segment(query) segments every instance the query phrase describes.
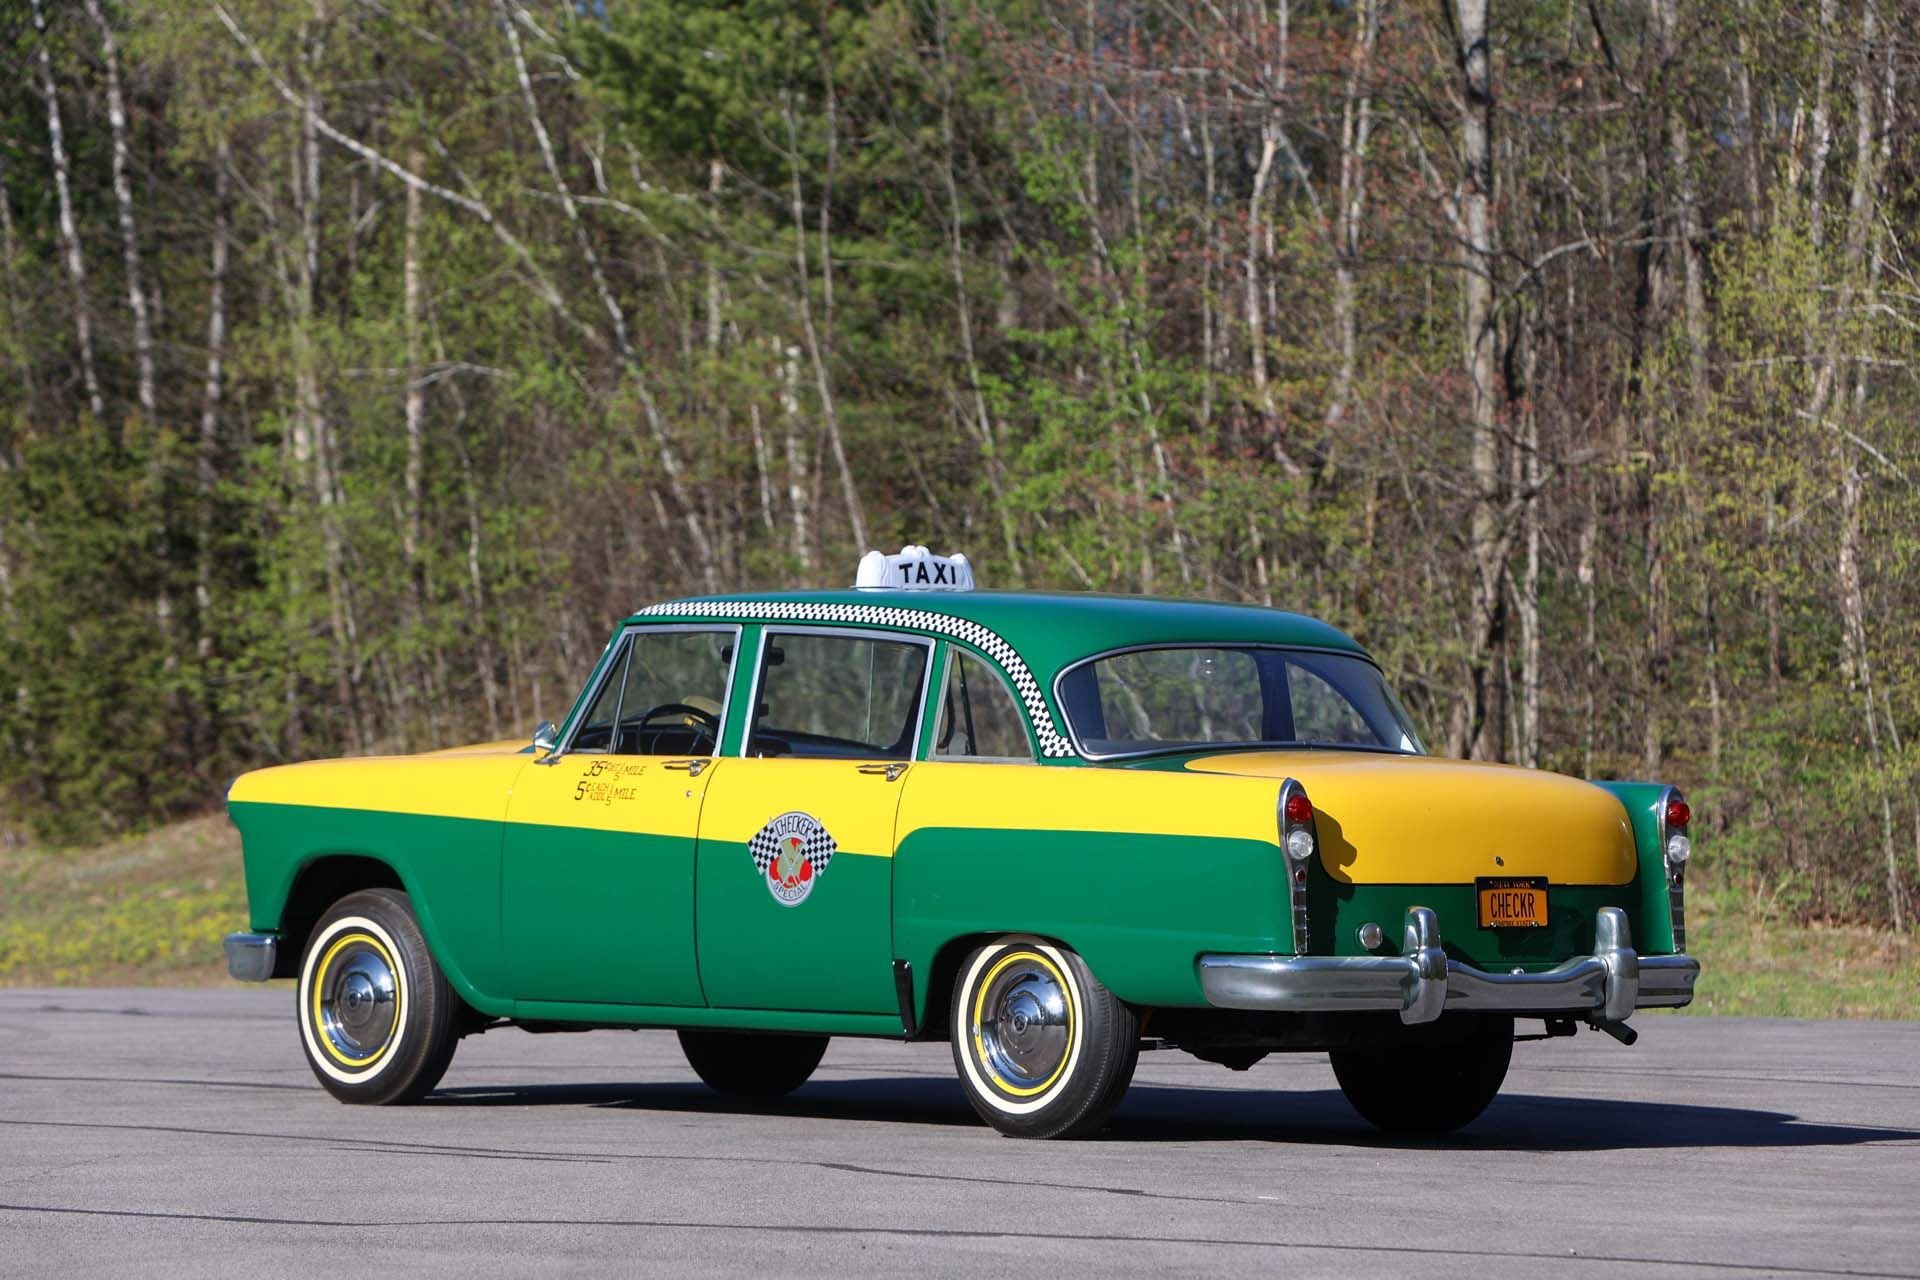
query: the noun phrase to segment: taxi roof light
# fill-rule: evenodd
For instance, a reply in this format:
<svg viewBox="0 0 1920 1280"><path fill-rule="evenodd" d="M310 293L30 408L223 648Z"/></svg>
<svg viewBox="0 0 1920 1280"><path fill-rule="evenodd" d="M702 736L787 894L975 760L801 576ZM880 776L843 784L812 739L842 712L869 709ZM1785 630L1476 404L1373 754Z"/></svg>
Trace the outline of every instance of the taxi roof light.
<svg viewBox="0 0 1920 1280"><path fill-rule="evenodd" d="M964 554L936 555L924 546L906 545L896 554L889 555L876 550L868 551L860 560L854 585L856 589L884 589L966 591L974 589L974 578L970 564Z"/></svg>

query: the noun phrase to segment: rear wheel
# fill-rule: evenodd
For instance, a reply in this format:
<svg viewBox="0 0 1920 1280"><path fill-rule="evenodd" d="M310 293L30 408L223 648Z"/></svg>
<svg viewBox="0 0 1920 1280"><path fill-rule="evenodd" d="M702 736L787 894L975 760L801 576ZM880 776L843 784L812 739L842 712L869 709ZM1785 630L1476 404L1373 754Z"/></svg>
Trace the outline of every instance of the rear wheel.
<svg viewBox="0 0 1920 1280"><path fill-rule="evenodd" d="M806 1082L818 1065L830 1037L813 1035L784 1035L725 1031L681 1030L678 1034L684 1054L700 1079L715 1091L732 1096L764 1099L783 1096Z"/></svg>
<svg viewBox="0 0 1920 1280"><path fill-rule="evenodd" d="M1137 1064L1139 1025L1135 1012L1099 983L1085 963L1071 951L1032 939L1006 939L979 948L968 957L957 975L952 1005L952 1048L961 1081L976 1112L1003 1134L1020 1137L1078 1137L1097 1132L1123 1097Z"/></svg>
<svg viewBox="0 0 1920 1280"><path fill-rule="evenodd" d="M314 929L304 951L297 989L297 1015L303 1048L314 1074L328 1091L344 1102L370 1104L406 1103L426 1096L444 1075L457 1043L456 1015L462 1006L434 960L411 911L406 893L381 887L349 894L331 906Z"/></svg>
<svg viewBox="0 0 1920 1280"><path fill-rule="evenodd" d="M1413 1043L1388 1049L1334 1050L1330 1055L1336 1078L1349 1103L1374 1127L1392 1134L1444 1134L1459 1129L1480 1115L1498 1092L1509 1066L1513 1040L1513 1018L1502 1015L1477 1016L1454 1014L1448 1018L1470 1020L1446 1029L1460 1034L1432 1044Z"/></svg>

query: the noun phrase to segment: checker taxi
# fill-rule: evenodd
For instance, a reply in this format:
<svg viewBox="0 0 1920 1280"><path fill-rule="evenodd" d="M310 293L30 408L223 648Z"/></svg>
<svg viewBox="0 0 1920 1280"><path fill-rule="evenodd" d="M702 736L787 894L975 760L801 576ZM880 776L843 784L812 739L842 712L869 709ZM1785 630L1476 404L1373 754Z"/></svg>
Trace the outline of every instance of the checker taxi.
<svg viewBox="0 0 1920 1280"><path fill-rule="evenodd" d="M982 1118L1012 1136L1068 1136L1095 1131L1124 1095L1141 1048L1173 1048L1238 1071L1277 1051L1326 1051L1348 1101L1386 1131L1445 1132L1473 1120L1500 1089L1517 1031L1564 1036L1589 1027L1631 1044L1636 1009L1688 1003L1699 968L1685 953L1683 890L1691 811L1673 786L1577 779L1432 756L1378 666L1355 641L1324 622L1267 608L1138 598L978 591L964 557L869 553L851 590L713 596L653 604L620 622L564 721L518 741L394 758L323 761L251 772L233 783L228 807L243 836L251 927L226 939L235 978L294 978L300 1041L319 1083L345 1102L404 1103L435 1088L462 1037L497 1028L673 1027L698 1077L724 1093L770 1098L802 1085L834 1035L949 1041L961 1085Z"/></svg>

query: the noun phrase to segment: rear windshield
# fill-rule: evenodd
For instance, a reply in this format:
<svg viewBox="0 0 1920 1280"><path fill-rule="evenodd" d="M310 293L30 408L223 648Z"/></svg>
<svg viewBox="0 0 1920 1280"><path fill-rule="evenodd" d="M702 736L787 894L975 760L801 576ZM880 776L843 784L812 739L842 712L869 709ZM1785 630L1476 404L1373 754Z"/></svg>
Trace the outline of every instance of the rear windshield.
<svg viewBox="0 0 1920 1280"><path fill-rule="evenodd" d="M1090 755L1105 756L1223 746L1335 747L1424 754L1425 749L1407 713L1372 663L1349 655L1249 647L1171 647L1120 652L1093 659L1066 672L1057 684L1064 711L1081 747Z"/></svg>

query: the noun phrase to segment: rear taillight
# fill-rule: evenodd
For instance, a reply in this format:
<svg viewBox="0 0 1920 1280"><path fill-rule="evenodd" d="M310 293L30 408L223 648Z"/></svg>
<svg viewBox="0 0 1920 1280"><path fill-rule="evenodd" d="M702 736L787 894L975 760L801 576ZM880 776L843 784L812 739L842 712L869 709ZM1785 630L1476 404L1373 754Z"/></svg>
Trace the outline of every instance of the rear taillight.
<svg viewBox="0 0 1920 1280"><path fill-rule="evenodd" d="M1684 869L1691 855L1691 840L1688 828L1692 817L1690 807L1677 789L1669 787L1664 792L1656 809L1659 829L1658 833L1664 862L1669 898L1669 905L1675 953L1685 952L1684 891Z"/></svg>
<svg viewBox="0 0 1920 1280"><path fill-rule="evenodd" d="M1309 943L1308 893L1309 869L1318 845L1313 806L1301 784L1296 780L1289 778L1282 782L1278 803L1279 833L1287 874L1295 954L1306 954Z"/></svg>
<svg viewBox="0 0 1920 1280"><path fill-rule="evenodd" d="M1687 829L1691 816L1691 809L1677 791L1670 790L1667 794L1664 806L1664 825L1663 854L1670 868L1684 864L1691 855L1691 841Z"/></svg>
<svg viewBox="0 0 1920 1280"><path fill-rule="evenodd" d="M1289 825L1300 826L1310 826L1314 817L1313 807L1303 789L1287 795L1284 807L1284 818Z"/></svg>

